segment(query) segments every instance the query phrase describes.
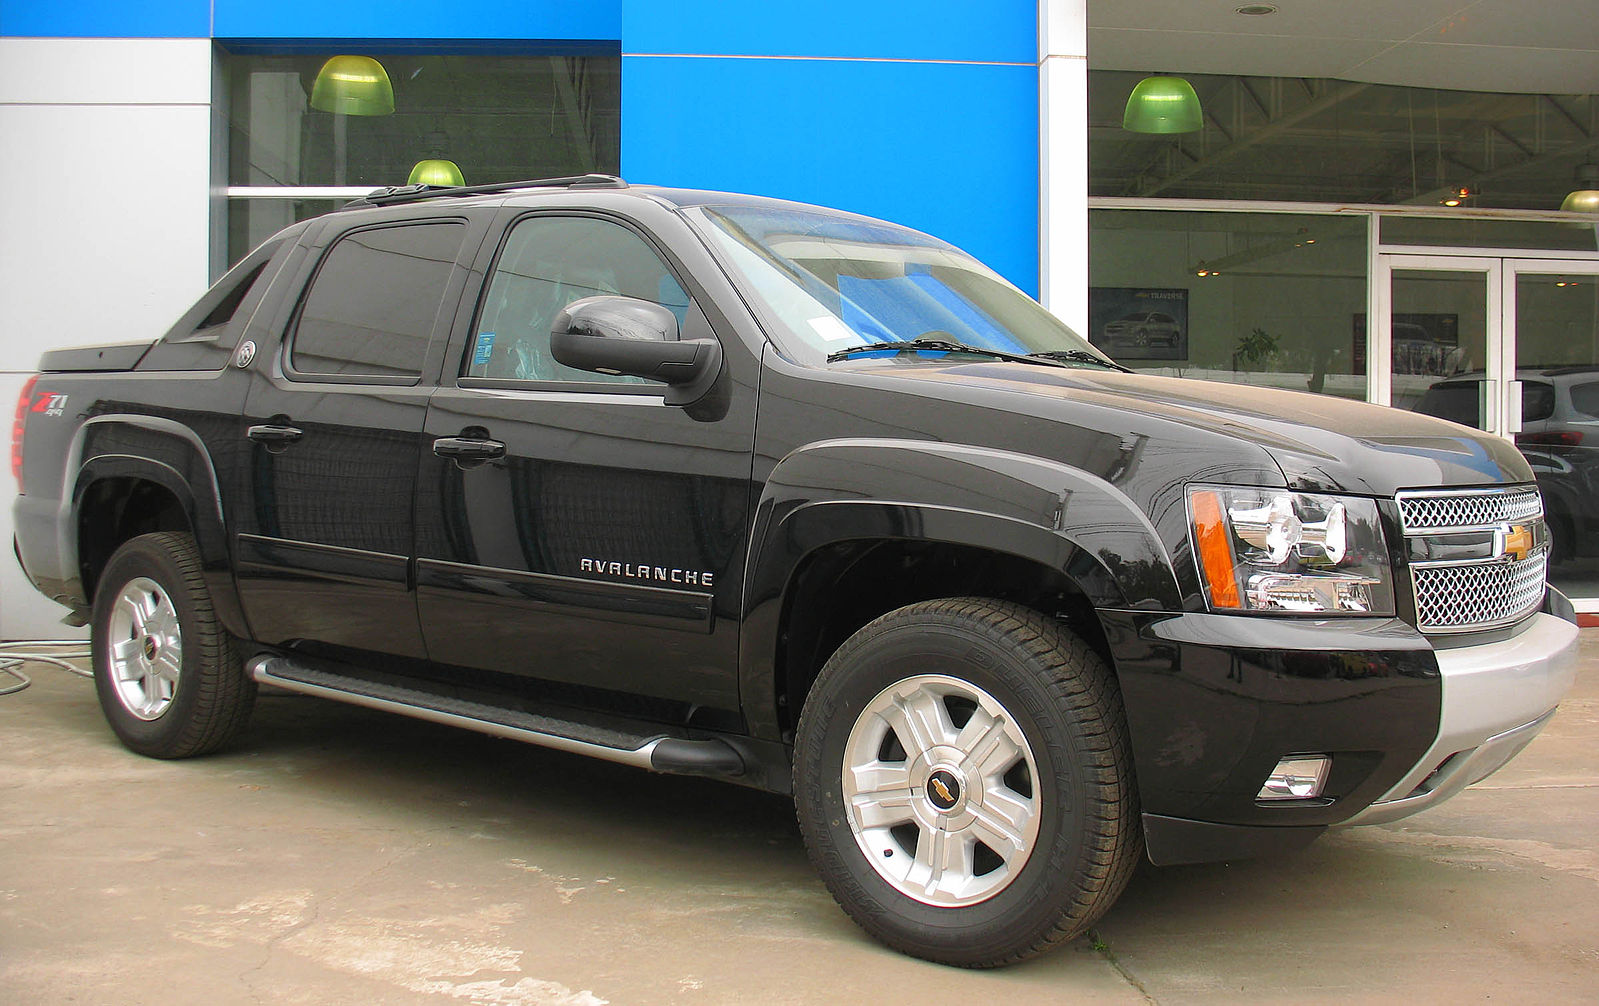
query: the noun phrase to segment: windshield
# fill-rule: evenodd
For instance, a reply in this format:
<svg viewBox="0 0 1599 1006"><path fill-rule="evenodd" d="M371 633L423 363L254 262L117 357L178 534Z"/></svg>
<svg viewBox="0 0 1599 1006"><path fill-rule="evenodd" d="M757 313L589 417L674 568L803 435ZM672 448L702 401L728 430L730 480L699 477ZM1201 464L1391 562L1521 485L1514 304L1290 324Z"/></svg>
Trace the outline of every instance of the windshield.
<svg viewBox="0 0 1599 1006"><path fill-rule="evenodd" d="M918 340L949 343L1013 355L1054 354L1091 366L1104 357L1046 310L975 259L927 235L884 223L812 210L763 207L722 207L704 210L702 229L759 302L758 310L780 343L800 347L809 362L817 363L855 347Z"/></svg>

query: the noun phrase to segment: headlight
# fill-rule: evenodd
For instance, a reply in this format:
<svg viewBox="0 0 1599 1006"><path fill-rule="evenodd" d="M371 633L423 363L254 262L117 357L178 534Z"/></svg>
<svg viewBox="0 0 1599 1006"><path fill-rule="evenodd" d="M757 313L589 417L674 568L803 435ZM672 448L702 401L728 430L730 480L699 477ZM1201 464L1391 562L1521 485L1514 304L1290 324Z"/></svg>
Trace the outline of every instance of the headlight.
<svg viewBox="0 0 1599 1006"><path fill-rule="evenodd" d="M1374 500L1298 493L1274 489L1198 486L1189 488L1188 500L1196 557L1211 609L1233 610L1393 615L1394 601L1387 553Z"/></svg>

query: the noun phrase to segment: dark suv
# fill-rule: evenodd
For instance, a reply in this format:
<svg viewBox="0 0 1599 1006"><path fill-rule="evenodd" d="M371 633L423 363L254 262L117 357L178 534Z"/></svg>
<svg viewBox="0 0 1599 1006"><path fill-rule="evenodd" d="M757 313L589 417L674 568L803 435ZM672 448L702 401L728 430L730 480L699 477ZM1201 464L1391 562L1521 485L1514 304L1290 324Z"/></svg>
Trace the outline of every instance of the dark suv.
<svg viewBox="0 0 1599 1006"><path fill-rule="evenodd" d="M1163 865L1295 849L1335 825L1392 820L1433 805L1500 767L1545 725L1571 681L1576 634L1565 599L1545 586L1548 538L1533 471L1509 443L1427 417L1326 397L1130 374L988 268L939 239L861 216L748 196L652 188L590 176L465 189L390 189L279 234L242 261L159 341L49 352L17 405L18 552L32 582L92 628L96 688L109 725L130 749L160 758L205 754L239 737L260 683L668 772L703 774L793 795L808 850L833 895L866 930L903 951L962 966L1001 965L1081 933L1113 903L1143 855Z"/></svg>

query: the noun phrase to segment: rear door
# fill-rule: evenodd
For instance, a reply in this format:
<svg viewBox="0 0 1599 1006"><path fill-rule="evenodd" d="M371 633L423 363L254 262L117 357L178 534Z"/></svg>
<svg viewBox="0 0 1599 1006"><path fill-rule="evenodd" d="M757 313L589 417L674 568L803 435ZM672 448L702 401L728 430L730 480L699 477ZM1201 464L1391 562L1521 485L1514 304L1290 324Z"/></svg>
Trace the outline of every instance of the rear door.
<svg viewBox="0 0 1599 1006"><path fill-rule="evenodd" d="M241 599L256 640L360 661L362 653L424 658L410 565L413 555L412 507L426 401L446 341L449 324L491 209L453 214L432 206L371 223L356 215L331 217L306 268L311 280L296 303L286 304L274 327L284 334L280 350L255 362L240 441L246 475L234 515L237 577Z"/></svg>
<svg viewBox="0 0 1599 1006"><path fill-rule="evenodd" d="M631 219L575 211L541 211L516 218L496 249L484 248L488 275L479 303L464 310L441 385L428 408L418 499L418 598L428 650L434 662L595 689L676 700L657 709L659 716L725 725L715 711L737 715L738 609L748 529L756 360L714 317L664 244ZM573 299L617 293L665 305L679 317L682 338L719 337L724 353L723 384L697 408L667 406L661 384L568 369L549 356L549 330L557 312ZM451 455L462 440L486 445L480 458ZM596 693L566 690L572 701L585 702Z"/></svg>

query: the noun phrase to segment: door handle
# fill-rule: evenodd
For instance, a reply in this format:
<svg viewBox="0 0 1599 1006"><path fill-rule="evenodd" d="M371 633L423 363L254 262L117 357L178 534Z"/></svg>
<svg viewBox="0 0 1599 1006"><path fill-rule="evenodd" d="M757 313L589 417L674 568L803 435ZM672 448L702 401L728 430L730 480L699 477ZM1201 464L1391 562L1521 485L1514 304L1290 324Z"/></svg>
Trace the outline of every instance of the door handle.
<svg viewBox="0 0 1599 1006"><path fill-rule="evenodd" d="M303 430L291 426L274 424L248 426L246 436L253 441L280 449L300 439L303 435Z"/></svg>
<svg viewBox="0 0 1599 1006"><path fill-rule="evenodd" d="M505 443L494 440L458 437L437 438L433 443L433 453L437 456L464 462L480 462L504 457L506 450Z"/></svg>

